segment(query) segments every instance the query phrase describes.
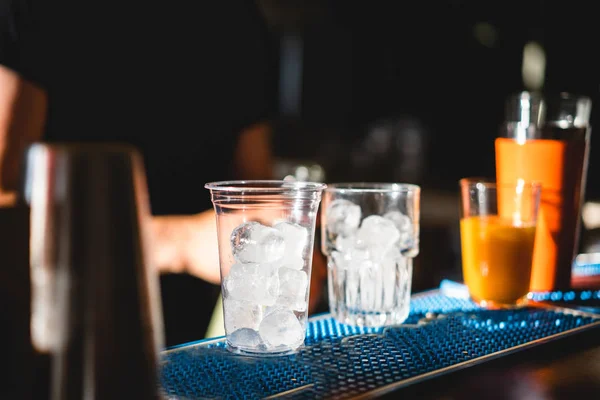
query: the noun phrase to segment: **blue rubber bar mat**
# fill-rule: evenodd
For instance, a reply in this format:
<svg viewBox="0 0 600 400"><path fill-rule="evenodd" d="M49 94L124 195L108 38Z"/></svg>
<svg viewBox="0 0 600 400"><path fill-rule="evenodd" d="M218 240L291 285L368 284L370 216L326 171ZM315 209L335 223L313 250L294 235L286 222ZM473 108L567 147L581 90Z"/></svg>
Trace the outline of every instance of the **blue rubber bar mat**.
<svg viewBox="0 0 600 400"><path fill-rule="evenodd" d="M595 311L589 311L596 314L600 314L600 289L574 289L574 290L539 292L530 292L527 296L528 299L537 303L548 303L552 305L570 308L575 306L587 308ZM467 286L462 283L449 280L443 280L440 284L440 292L451 297L456 297L466 299L470 298Z"/></svg>
<svg viewBox="0 0 600 400"><path fill-rule="evenodd" d="M226 350L223 338L198 342L167 350L162 353L160 384L167 399L253 399L282 397L296 399L332 398L337 399L371 397L430 378L577 332L600 327L600 316L564 308L531 306L513 310L483 310L467 299L449 297L436 290L414 295L411 302L411 314L405 323L396 327L381 329L358 328L339 324L326 314L311 318L308 323L306 345L293 355L263 358L235 355Z"/></svg>

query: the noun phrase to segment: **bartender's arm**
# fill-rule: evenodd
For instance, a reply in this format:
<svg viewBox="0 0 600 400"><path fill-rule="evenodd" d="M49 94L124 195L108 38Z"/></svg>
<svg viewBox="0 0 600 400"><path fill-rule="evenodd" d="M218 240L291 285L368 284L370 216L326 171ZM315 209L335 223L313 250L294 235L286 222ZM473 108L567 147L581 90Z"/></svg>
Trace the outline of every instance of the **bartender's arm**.
<svg viewBox="0 0 600 400"><path fill-rule="evenodd" d="M42 139L46 117L47 97L44 90L22 78L19 74L0 64L0 206L8 207L14 204L24 150L33 143ZM188 216L170 216L152 217L149 226L152 232L151 261L161 272L188 273L213 283L220 282L215 216L211 210L194 215ZM241 178L250 179L270 177L271 165L270 132L268 123L260 123L246 129L240 134L238 144L235 150L235 162Z"/></svg>
<svg viewBox="0 0 600 400"><path fill-rule="evenodd" d="M220 277L216 222L214 211L210 210L191 216L167 216L153 217L152 225L155 241L155 260L161 271L170 272L186 272L213 283L220 283ZM271 132L269 122L261 122L244 129L240 135L235 149L234 160L237 178L246 180L257 179L271 179L272 174Z"/></svg>

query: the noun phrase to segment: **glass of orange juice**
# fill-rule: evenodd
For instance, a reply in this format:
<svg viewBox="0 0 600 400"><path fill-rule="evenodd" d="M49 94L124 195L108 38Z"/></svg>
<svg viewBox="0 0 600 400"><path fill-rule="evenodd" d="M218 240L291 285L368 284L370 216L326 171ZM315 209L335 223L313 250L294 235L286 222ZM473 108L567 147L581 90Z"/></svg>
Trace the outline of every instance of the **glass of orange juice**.
<svg viewBox="0 0 600 400"><path fill-rule="evenodd" d="M523 303L529 291L531 277L534 243L541 192L541 183L520 181L513 184L498 184L492 181L476 178L466 178L459 181L461 192L461 218L460 223L463 276L471 297L474 301L487 308L496 308L513 307Z"/></svg>

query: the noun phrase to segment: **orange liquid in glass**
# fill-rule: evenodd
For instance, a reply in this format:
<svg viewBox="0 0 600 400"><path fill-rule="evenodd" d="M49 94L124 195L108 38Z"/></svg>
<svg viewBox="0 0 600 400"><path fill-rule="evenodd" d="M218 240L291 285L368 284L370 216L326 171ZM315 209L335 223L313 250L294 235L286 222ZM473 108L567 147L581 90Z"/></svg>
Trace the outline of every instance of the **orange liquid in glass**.
<svg viewBox="0 0 600 400"><path fill-rule="evenodd" d="M493 306L513 305L526 296L529 291L536 226L514 226L511 219L504 219L497 216L475 216L461 219L460 223L463 273L464 282L468 286L469 292L474 301Z"/></svg>

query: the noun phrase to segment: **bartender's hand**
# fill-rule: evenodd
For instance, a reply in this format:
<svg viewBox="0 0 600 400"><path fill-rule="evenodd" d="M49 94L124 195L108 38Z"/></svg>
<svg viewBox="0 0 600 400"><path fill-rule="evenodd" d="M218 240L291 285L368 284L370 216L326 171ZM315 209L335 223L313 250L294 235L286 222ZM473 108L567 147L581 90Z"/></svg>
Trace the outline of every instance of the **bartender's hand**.
<svg viewBox="0 0 600 400"><path fill-rule="evenodd" d="M169 216L153 217L150 225L152 230L151 245L151 253L154 263L161 273L187 273L215 284L220 284L220 275L219 260L215 214L212 209L193 216ZM313 259L310 292L309 313L313 312L319 305L326 293L322 292L327 278L326 260L318 248L319 244L317 242L313 251Z"/></svg>
<svg viewBox="0 0 600 400"><path fill-rule="evenodd" d="M161 273L187 273L214 284L220 284L219 258L215 215L213 209L198 214L189 216L159 216L153 217L150 223L151 233L151 256L154 264Z"/></svg>
<svg viewBox="0 0 600 400"><path fill-rule="evenodd" d="M215 211L212 209L195 215L187 216L167 216L153 217L151 224L153 261L161 273L187 273L215 284L220 283L220 275ZM271 125L267 120L247 127L243 129L233 150L236 178L244 180L272 179L273 161L271 142Z"/></svg>

